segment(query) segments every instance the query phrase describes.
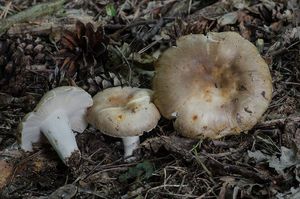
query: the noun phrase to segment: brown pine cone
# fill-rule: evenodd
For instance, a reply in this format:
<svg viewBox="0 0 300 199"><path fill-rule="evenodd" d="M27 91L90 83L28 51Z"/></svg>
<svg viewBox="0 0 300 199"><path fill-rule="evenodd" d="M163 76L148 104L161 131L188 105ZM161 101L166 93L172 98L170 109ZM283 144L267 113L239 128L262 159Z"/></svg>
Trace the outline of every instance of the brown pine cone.
<svg viewBox="0 0 300 199"><path fill-rule="evenodd" d="M38 87L42 92L43 88L47 87L48 78L49 74L43 74L48 72L44 70L37 70L32 69L32 66L36 66L38 65L43 66L42 68L46 69L47 65L54 65L51 57L49 51L51 51L49 47L45 48L46 43L42 42L40 38L34 38L29 35L19 37L0 39L0 92L4 92L9 93L15 96L19 96L27 91L31 91L38 92L37 89ZM41 73L41 75L37 75L37 73Z"/></svg>
<svg viewBox="0 0 300 199"><path fill-rule="evenodd" d="M113 72L110 72L106 73L102 73L92 78L93 77L91 77L87 79L88 85L86 86L89 93L94 94L107 88L119 86L123 86L128 85L127 81L119 74L111 73Z"/></svg>
<svg viewBox="0 0 300 199"><path fill-rule="evenodd" d="M178 38L185 35L192 34L201 34L209 32L216 24L216 22L211 20L205 19L204 18L201 20L193 21L189 21L185 22L184 20L180 19L176 19L174 25L169 28L168 28L167 32L168 34L174 42L177 38Z"/></svg>
<svg viewBox="0 0 300 199"><path fill-rule="evenodd" d="M81 22L77 20L76 25L75 32L65 30L60 42L63 48L59 52L57 59L58 63L57 64L62 72L66 74L67 77L73 77L77 72L77 77L79 76L86 77L87 72L93 73L95 65L103 67L106 61L108 56L107 49L107 45L109 41L105 35L103 31L102 27L98 27L95 32L93 26L90 22L85 25Z"/></svg>

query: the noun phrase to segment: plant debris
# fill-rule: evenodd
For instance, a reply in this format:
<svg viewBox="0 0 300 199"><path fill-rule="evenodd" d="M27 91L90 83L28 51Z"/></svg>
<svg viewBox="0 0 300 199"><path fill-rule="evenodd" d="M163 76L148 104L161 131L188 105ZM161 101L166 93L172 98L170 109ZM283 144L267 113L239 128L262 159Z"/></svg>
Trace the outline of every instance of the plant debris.
<svg viewBox="0 0 300 199"><path fill-rule="evenodd" d="M73 77L77 73L83 76L87 76L87 71L93 73L92 71L96 65L102 66L102 71L104 71L104 65L107 59L107 49L108 39L105 35L101 27L98 27L96 31L91 23L87 23L86 25L79 21L77 21L76 24L75 32L65 30L62 36L61 41L62 47L63 49L59 51L59 55L63 58L62 64L57 63L60 67L61 72L65 72L68 77Z"/></svg>
<svg viewBox="0 0 300 199"><path fill-rule="evenodd" d="M0 165L1 169L0 176L0 198L129 198L296 198L300 198L300 81L300 5L298 0L257 0L253 1L237 0L181 1L169 0L163 1L101 0L55 1L53 9L46 10L38 8L49 4L44 0L0 1L0 92ZM137 160L130 163L124 162L122 158L123 150L121 139L106 136L91 126L76 137L82 157L78 170L68 169L59 159L47 142L42 150L36 146L34 152L26 153L17 150L16 142L18 124L27 112L31 112L41 98L48 90L63 85L79 86L92 95L106 88L121 85L151 88L154 71L153 64L164 50L175 44L176 39L181 36L193 33L221 32L223 31L235 31L255 45L268 64L273 80L273 95L271 103L260 122L250 130L238 136L230 136L217 140L192 140L181 137L173 128L173 121L168 121L162 118L156 128L142 136Z"/></svg>

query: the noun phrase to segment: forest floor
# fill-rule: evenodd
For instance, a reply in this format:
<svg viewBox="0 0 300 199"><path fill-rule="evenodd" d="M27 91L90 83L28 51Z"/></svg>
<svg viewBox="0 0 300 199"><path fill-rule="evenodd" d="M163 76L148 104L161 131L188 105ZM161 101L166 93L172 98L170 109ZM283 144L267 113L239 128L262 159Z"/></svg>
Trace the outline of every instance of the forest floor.
<svg viewBox="0 0 300 199"><path fill-rule="evenodd" d="M218 0L186 0L144 1L128 0L115 1L109 0L92 0L60 1L54 5L48 4L43 7L35 7L40 4L50 2L41 0L0 0L0 170L0 198L137 198L281 198L300 198L300 6L299 0ZM153 63L164 50L173 45L178 37L193 33L221 32L232 31L237 32L256 46L269 66L273 81L273 97L268 109L258 124L248 132L216 140L193 140L182 137L173 129L173 121L161 119L157 127L141 137L141 145L137 153L138 160L128 163L124 162L121 139L109 137L90 126L81 134L76 137L82 156L81 165L75 170L70 169L62 163L53 149L46 144L36 147L34 152L26 153L16 149L17 133L18 125L26 113L31 112L44 94L53 88L64 85L76 85L81 87L92 95L110 86L127 85L151 89L151 79L154 73Z"/></svg>

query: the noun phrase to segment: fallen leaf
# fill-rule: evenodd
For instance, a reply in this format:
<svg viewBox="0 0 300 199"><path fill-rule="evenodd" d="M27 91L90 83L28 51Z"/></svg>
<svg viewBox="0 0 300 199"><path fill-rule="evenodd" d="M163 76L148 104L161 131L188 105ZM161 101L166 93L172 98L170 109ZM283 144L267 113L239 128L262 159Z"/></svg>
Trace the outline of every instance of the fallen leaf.
<svg viewBox="0 0 300 199"><path fill-rule="evenodd" d="M218 19L218 23L220 26L231 25L236 23L238 18L238 13L236 12L231 12L229 13L228 13L224 15Z"/></svg>
<svg viewBox="0 0 300 199"><path fill-rule="evenodd" d="M295 165L300 164L300 160L297 157L297 151L294 149L290 149L283 146L281 148L281 154L280 158L275 157L277 156L272 156L272 157L269 161L269 167L273 168L280 174L282 174L284 172L284 168L285 169Z"/></svg>
<svg viewBox="0 0 300 199"><path fill-rule="evenodd" d="M73 198L76 194L77 192L77 188L76 186L71 184L66 184L68 185L65 185L59 188L55 191L49 196L49 199L59 199L57 198L69 199Z"/></svg>
<svg viewBox="0 0 300 199"><path fill-rule="evenodd" d="M252 152L248 150L248 155L250 158L254 158L256 162L257 163L271 159L270 158L270 156L264 154L259 150Z"/></svg>
<svg viewBox="0 0 300 199"><path fill-rule="evenodd" d="M299 199L300 197L300 189L299 187L297 188L292 187L288 192L289 193L278 193L276 196L277 199Z"/></svg>

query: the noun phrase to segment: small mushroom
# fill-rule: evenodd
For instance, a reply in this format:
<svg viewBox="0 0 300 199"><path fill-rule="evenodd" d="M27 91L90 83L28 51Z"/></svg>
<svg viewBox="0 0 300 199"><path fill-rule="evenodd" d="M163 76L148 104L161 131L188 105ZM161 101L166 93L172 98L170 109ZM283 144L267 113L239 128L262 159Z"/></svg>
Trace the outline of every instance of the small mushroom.
<svg viewBox="0 0 300 199"><path fill-rule="evenodd" d="M131 87L113 87L100 92L93 97L94 102L92 107L88 109L87 116L87 121L105 134L110 136L122 138L124 147L124 157L127 158L133 155L133 151L139 146L139 135L141 135L145 132L151 131L157 124L160 117L160 113L151 101L152 91L148 89L135 88Z"/></svg>
<svg viewBox="0 0 300 199"><path fill-rule="evenodd" d="M32 143L40 142L42 137L41 133L46 137L64 163L69 166L78 163L81 155L76 142L75 136L72 131L73 130L80 133L84 131L87 126L85 116L87 108L91 106L93 102L91 96L85 91L79 87L63 86L54 89L46 93L37 105L33 112L28 113L20 124L19 127L18 140L23 150L28 151L33 151Z"/></svg>
<svg viewBox="0 0 300 199"><path fill-rule="evenodd" d="M154 98L154 102L163 116L169 119L176 118L174 126L176 130L186 137L195 138L203 137L218 138L232 134L238 134L243 131L249 130L255 125L267 108L271 100L272 94L272 80L268 66L258 52L254 45L236 33L232 32L225 32L221 33L208 33L206 36L201 34L183 36L177 40L177 46L172 47L164 52L158 60L156 64L156 74L153 81Z"/></svg>

